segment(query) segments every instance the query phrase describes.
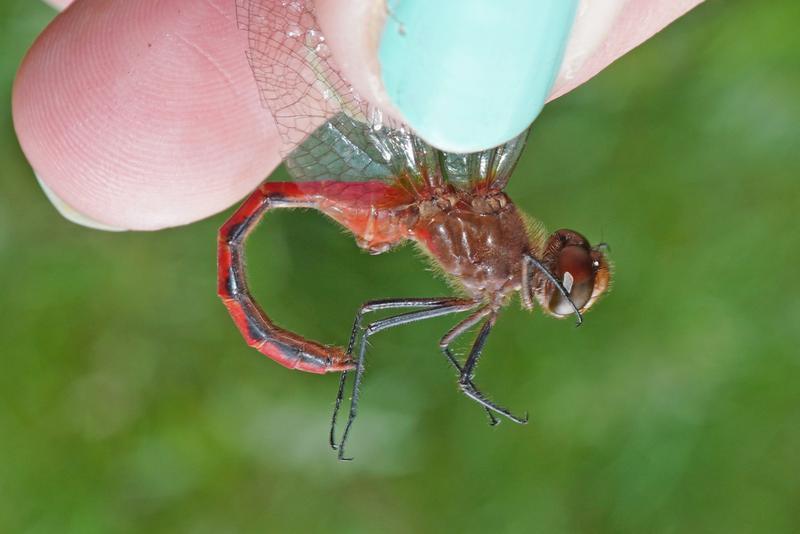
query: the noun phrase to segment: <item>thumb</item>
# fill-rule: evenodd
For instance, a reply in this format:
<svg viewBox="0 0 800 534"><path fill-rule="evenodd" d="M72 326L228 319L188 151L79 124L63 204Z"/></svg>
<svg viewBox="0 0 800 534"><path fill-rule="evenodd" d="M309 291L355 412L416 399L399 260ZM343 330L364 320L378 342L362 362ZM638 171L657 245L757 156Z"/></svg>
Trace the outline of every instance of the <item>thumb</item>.
<svg viewBox="0 0 800 534"><path fill-rule="evenodd" d="M372 0L350 0L348 11L342 10L337 0L317 0L317 17L329 44L339 62L343 74L366 99L413 128L422 137L439 148L456 152L481 150L505 142L525 129L537 116L545 102L576 87L702 1L693 0L459 0L430 2L426 0L388 1L388 11Z"/></svg>

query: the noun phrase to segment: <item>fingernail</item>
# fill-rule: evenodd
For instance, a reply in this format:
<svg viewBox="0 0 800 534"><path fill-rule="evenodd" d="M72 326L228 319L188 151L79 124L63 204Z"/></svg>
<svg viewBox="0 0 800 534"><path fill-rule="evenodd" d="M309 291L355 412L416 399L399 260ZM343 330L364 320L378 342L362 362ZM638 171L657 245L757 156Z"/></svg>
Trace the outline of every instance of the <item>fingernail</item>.
<svg viewBox="0 0 800 534"><path fill-rule="evenodd" d="M439 148L457 152L476 151L501 144L523 131L539 114L557 75L579 0L389 0L389 14L381 37L379 52L382 79L387 93L408 124L422 137Z"/></svg>
<svg viewBox="0 0 800 534"><path fill-rule="evenodd" d="M50 202L63 217L68 220L79 225L95 229L118 232L121 231L126 231L126 229L112 226L96 221L74 209L59 197L34 173L39 184Z"/></svg>

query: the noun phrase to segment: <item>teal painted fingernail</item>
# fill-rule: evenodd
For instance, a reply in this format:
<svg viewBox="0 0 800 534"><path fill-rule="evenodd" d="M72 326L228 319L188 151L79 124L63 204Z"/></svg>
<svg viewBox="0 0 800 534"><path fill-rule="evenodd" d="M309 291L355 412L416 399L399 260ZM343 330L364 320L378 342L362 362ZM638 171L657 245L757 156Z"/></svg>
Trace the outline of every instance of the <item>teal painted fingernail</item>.
<svg viewBox="0 0 800 534"><path fill-rule="evenodd" d="M479 150L503 143L525 129L538 116L558 73L575 14L577 0L389 0L389 15L381 37L379 55L383 82L388 95L411 127L427 141L443 149L459 152Z"/></svg>

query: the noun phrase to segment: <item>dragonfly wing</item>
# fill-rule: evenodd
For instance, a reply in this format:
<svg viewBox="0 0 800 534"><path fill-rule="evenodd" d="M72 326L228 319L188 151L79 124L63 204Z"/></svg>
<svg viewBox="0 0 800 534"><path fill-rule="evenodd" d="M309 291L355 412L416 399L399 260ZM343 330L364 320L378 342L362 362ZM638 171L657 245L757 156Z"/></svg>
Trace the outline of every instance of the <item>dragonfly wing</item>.
<svg viewBox="0 0 800 534"><path fill-rule="evenodd" d="M355 119L344 112L340 112L308 136L286 159L287 168L296 181L310 181L333 179L348 181L360 181L376 179L391 181L402 175L418 182L426 182L430 176L436 176L460 188L470 188L480 183L500 190L505 187L525 146L527 131L503 145L479 152L464 154L449 153L438 150L404 128L376 127Z"/></svg>
<svg viewBox="0 0 800 534"><path fill-rule="evenodd" d="M344 112L340 112L306 138L286 159L286 165L291 175L298 181L333 179L348 181L360 181L376 179L392 181L401 176L423 182L426 173L436 171L441 153L404 128L378 127L357 120Z"/></svg>
<svg viewBox="0 0 800 534"><path fill-rule="evenodd" d="M379 110L371 110L340 74L315 18L312 4L299 0L237 0L237 24L248 33L248 57L263 105L268 108L275 121L282 141L281 152L294 179L300 181L326 180L362 181L378 178L388 180L412 168L432 150L428 145L420 146L420 142L403 127L383 118Z"/></svg>
<svg viewBox="0 0 800 534"><path fill-rule="evenodd" d="M361 181L376 179L391 181L401 176L424 181L430 175L439 176L459 187L468 188L479 182L492 182L504 187L525 144L526 133L494 149L464 155L441 152L417 137L406 127L382 116L379 110L372 110L344 79L333 59L314 15L312 3L301 0L237 0L237 25L248 33L248 57L262 102L273 116L282 140L281 150L291 175L298 181L334 180Z"/></svg>
<svg viewBox="0 0 800 534"><path fill-rule="evenodd" d="M248 48L246 54L255 78L262 104L268 108L274 118L283 143L282 152L285 156L318 127L342 109L349 108L354 115L362 113L362 105L357 96L339 74L314 16L312 6L301 0L236 0L237 25L248 34Z"/></svg>
<svg viewBox="0 0 800 534"><path fill-rule="evenodd" d="M498 189L504 189L525 147L528 129L515 138L497 147L478 152L463 154L441 152L440 169L445 179L461 188L471 187L479 182Z"/></svg>

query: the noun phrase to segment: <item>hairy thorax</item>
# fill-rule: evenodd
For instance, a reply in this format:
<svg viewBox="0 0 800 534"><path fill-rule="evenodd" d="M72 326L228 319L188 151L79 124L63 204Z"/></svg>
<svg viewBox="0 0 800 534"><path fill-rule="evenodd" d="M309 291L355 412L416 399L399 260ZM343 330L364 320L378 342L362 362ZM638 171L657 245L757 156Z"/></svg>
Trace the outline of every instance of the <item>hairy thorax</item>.
<svg viewBox="0 0 800 534"><path fill-rule="evenodd" d="M485 193L450 190L419 202L419 217L411 229L413 238L427 251L446 274L457 280L472 297L485 301L503 299L521 286L522 256L529 250L529 239L524 221L509 198L502 192L492 191Z"/></svg>

